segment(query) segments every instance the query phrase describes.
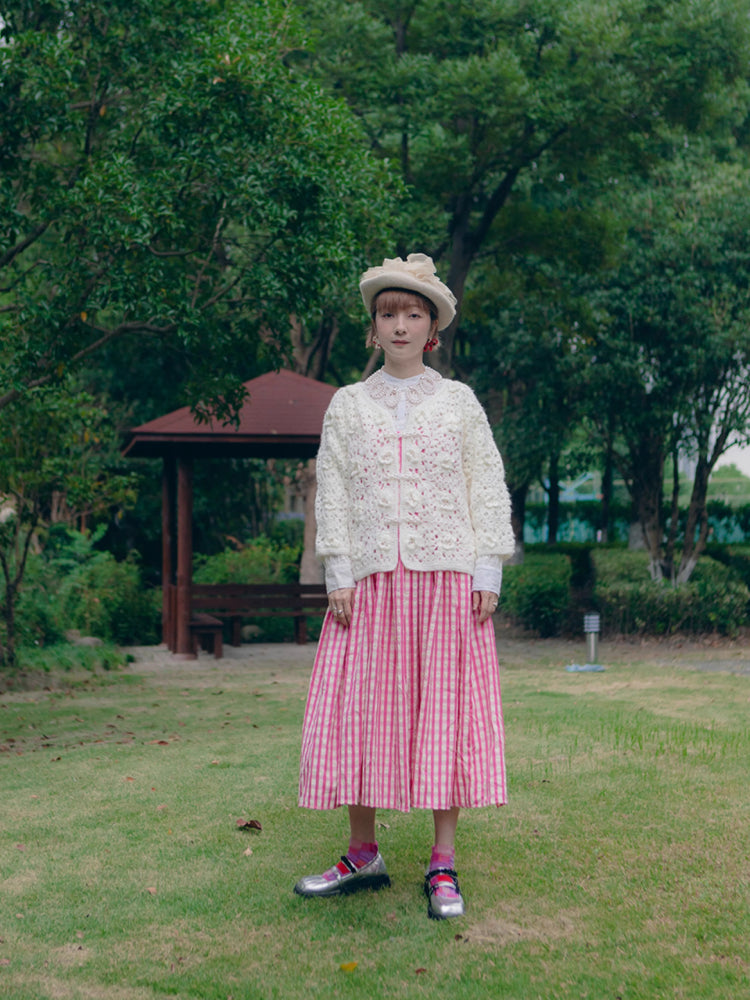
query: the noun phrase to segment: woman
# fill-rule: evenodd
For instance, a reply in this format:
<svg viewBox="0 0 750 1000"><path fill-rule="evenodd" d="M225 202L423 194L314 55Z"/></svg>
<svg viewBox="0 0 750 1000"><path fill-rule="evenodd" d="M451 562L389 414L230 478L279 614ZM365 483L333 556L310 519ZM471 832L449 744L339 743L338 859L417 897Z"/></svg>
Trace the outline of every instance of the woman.
<svg viewBox="0 0 750 1000"><path fill-rule="evenodd" d="M325 896L391 884L375 836L376 808L433 810L435 839L424 882L430 917L447 919L465 912L454 864L456 830L460 808L503 804L506 800L504 741L496 647L491 619L500 591L503 561L513 553L514 541L502 463L484 412L470 389L424 366L423 354L437 346L437 331L448 327L455 314L455 297L437 276L430 257L411 253L406 260L389 259L363 273L359 287L371 318L370 344L384 353L384 366L366 381L337 391L326 414L317 465L317 552L325 561L329 606L312 675L304 721L299 802L316 810L348 805L351 838L347 852L328 872L299 879L294 890L304 896Z"/></svg>

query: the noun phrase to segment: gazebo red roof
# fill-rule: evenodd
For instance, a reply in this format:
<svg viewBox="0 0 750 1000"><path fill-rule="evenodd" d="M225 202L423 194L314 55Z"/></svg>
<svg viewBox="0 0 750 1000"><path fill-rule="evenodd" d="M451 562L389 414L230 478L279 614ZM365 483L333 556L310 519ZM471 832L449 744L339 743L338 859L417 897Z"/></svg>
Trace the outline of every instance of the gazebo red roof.
<svg viewBox="0 0 750 1000"><path fill-rule="evenodd" d="M132 429L123 454L129 457L154 457L175 454L191 455L197 457L288 457L305 458L314 457L318 450L324 414L337 388L287 370L268 373L244 383L249 395L240 412L238 426L226 425L213 421L203 424L197 421L189 407L184 407Z"/></svg>

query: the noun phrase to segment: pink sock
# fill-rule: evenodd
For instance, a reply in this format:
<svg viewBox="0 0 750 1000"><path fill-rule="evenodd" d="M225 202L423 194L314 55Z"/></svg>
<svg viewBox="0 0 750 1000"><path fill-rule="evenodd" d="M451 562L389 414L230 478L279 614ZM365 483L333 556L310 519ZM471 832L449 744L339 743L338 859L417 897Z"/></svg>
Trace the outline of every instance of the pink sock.
<svg viewBox="0 0 750 1000"><path fill-rule="evenodd" d="M358 869L373 860L377 853L378 849L378 843L367 843L351 838L349 844L346 856L349 861L354 867ZM324 873L322 877L328 881L334 881L338 875L348 874L349 870L344 863L341 861Z"/></svg>
<svg viewBox="0 0 750 1000"><path fill-rule="evenodd" d="M441 845L433 845L429 867L430 871L439 868L455 869L455 848ZM435 895L445 898L458 898L452 879L446 875L435 875L430 880L430 885L435 888Z"/></svg>

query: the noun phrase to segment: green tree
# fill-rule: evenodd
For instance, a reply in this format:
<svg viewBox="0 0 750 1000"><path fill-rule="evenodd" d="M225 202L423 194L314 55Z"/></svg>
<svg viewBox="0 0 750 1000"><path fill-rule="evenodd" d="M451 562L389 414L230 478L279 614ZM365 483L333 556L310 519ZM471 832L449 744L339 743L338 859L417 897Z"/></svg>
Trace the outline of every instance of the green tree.
<svg viewBox="0 0 750 1000"><path fill-rule="evenodd" d="M645 171L661 157L665 129L672 124L693 131L727 111L726 86L743 79L748 66L748 29L746 5L738 0L699 5L689 0L617 0L603 4L595 0L485 0L470 4L448 4L440 0L363 0L356 2L313 0L303 5L306 20L318 33L311 73L346 98L362 122L372 149L397 167L408 191L398 222L397 238L399 250L423 249L433 254L460 303L457 318L443 337L444 348L436 362L445 371L452 370L455 340L461 324L464 295L475 267L495 245L498 224L523 180L532 176L549 188Z"/></svg>
<svg viewBox="0 0 750 1000"><path fill-rule="evenodd" d="M747 388L750 378L750 220L747 202L750 168L688 151L664 168L650 184L624 197L621 217L630 219L618 260L596 297L602 307L601 322L595 341L592 411L602 425L614 421L617 437L616 460L628 486L649 554L652 577L687 581L705 544L708 531L706 500L710 472L727 448L747 435L750 410ZM680 564L674 565L679 482L675 479L669 536L665 537L663 484L666 459L681 451L695 458L696 470Z"/></svg>
<svg viewBox="0 0 750 1000"><path fill-rule="evenodd" d="M523 200L517 193L496 227L496 249L475 267L475 276L464 303L464 318L456 342L455 367L470 377L484 399L509 471L517 542L522 543L526 494L535 481L542 482L549 494L548 540L556 541L560 479L568 469L566 451L585 411L587 374L591 359L589 332L594 321L582 277L597 272L612 252L610 226L606 213L600 213L561 192L552 196L531 186Z"/></svg>
<svg viewBox="0 0 750 1000"><path fill-rule="evenodd" d="M2 573L2 595L0 599L0 666L13 666L15 662L15 609L30 551L41 543L46 527L62 523L81 529L89 526L97 516L131 504L135 498L134 475L119 473L114 466L114 430L105 402L66 385L38 387L6 405L0 416L0 497L3 501L0 517L0 569Z"/></svg>
<svg viewBox="0 0 750 1000"><path fill-rule="evenodd" d="M185 0L177 9L169 0L28 0L0 6L0 133L0 409L24 397L29 390L60 378L118 339L139 338L144 350L167 339L181 350L191 401L212 400L224 416L238 403L243 376L237 358L277 360L276 342L285 344L290 315L313 327L320 319L321 302L343 279L350 283L374 233L380 235L389 216L389 185L384 167L364 151L361 132L345 105L287 67L287 54L305 43L292 12L281 0Z"/></svg>

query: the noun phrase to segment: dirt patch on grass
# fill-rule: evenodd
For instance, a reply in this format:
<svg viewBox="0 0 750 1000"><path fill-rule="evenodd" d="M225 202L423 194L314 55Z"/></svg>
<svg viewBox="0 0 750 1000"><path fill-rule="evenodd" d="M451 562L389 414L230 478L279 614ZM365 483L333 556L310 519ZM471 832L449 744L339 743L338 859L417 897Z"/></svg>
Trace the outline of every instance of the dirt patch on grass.
<svg viewBox="0 0 750 1000"><path fill-rule="evenodd" d="M529 915L517 918L515 914L511 914L507 917L494 917L471 925L462 936L466 943L485 946L500 947L523 941L549 942L572 939L579 931L581 924L580 915L574 911L562 911L552 916L538 915Z"/></svg>

